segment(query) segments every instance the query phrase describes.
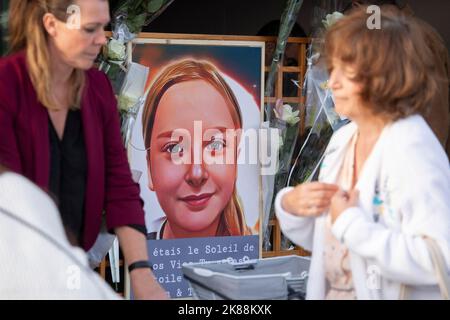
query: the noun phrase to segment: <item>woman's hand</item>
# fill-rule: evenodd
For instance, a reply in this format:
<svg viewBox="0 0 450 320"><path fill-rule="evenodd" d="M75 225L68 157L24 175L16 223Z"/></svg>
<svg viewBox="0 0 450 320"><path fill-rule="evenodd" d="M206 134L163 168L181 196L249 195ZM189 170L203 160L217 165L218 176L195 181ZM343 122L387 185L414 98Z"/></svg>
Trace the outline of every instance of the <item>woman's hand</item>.
<svg viewBox="0 0 450 320"><path fill-rule="evenodd" d="M137 261L148 261L146 237L144 235L136 230L128 226L116 227L115 232L118 237L127 265ZM130 272L130 280L135 299L154 299L156 300L168 298L164 290L155 279L152 272L149 268L138 268L140 269L135 269Z"/></svg>
<svg viewBox="0 0 450 320"><path fill-rule="evenodd" d="M139 300L164 300L169 299L165 291L155 280L150 270L151 269L144 268L142 269L137 269L133 270L130 274L130 278L134 297L134 299Z"/></svg>
<svg viewBox="0 0 450 320"><path fill-rule="evenodd" d="M282 197L281 203L284 210L294 215L306 217L315 217L320 215L325 211L329 209L331 203L331 199L339 188L337 185L317 182L303 183L299 185Z"/></svg>
<svg viewBox="0 0 450 320"><path fill-rule="evenodd" d="M342 212L351 207L357 206L358 199L359 195L359 190L354 189L349 192L342 190L338 190L332 198L331 203L330 211L331 219L332 225L342 213Z"/></svg>

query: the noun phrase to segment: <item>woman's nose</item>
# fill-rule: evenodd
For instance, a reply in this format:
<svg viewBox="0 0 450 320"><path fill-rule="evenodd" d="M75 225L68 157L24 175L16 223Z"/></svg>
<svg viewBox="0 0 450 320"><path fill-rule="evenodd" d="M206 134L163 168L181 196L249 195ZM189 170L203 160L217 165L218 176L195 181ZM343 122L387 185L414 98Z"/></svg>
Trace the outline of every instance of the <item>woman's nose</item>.
<svg viewBox="0 0 450 320"><path fill-rule="evenodd" d="M328 83L328 87L333 90L334 90L340 87L339 75L337 71L335 70L333 70L330 75L330 77Z"/></svg>
<svg viewBox="0 0 450 320"><path fill-rule="evenodd" d="M107 42L107 38L103 30L101 31L100 32L95 39L95 44L98 45L102 46L106 44Z"/></svg>
<svg viewBox="0 0 450 320"><path fill-rule="evenodd" d="M203 185L207 180L209 177L208 171L204 168L203 164L191 164L187 173L186 172L186 177L185 179L188 184L194 187L199 187Z"/></svg>

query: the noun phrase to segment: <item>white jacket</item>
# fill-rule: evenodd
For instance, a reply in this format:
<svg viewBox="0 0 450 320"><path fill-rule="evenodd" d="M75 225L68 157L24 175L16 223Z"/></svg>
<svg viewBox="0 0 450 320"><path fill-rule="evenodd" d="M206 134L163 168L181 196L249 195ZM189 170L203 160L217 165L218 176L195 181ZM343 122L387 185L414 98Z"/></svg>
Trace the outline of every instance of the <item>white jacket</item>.
<svg viewBox="0 0 450 320"><path fill-rule="evenodd" d="M51 199L41 190L24 177L11 173L0 174L0 299L119 299L112 289L93 271L89 267L86 254L82 249L71 246L66 237L58 210Z"/></svg>
<svg viewBox="0 0 450 320"><path fill-rule="evenodd" d="M345 210L332 226L333 235L346 245L350 252L350 262L357 299L398 299L402 282L410 287L408 299L439 299L440 295L431 260L425 243L421 236L426 235L436 240L445 258L447 271L450 269L450 170L448 160L439 142L421 116L412 116L389 125L385 128L365 164L356 187L360 191L359 206ZM275 206L282 232L295 243L313 252L307 294L307 299L324 299L326 294L326 283L323 258L325 227L325 215L315 218L298 217L284 211L281 206L281 198L291 188L284 188L277 196ZM347 146L357 129L356 124L351 123L334 134L327 149L318 180L328 183L335 183ZM377 207L381 212L377 223L374 218L374 206L375 190L378 185L378 197L383 203Z"/></svg>

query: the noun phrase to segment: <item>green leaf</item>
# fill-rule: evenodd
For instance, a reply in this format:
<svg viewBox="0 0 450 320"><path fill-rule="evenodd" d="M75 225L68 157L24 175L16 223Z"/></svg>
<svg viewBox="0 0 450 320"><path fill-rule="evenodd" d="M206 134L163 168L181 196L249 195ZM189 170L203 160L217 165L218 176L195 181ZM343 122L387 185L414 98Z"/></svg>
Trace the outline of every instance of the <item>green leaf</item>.
<svg viewBox="0 0 450 320"><path fill-rule="evenodd" d="M148 10L150 13L154 13L158 11L164 4L165 0L150 0L148 4Z"/></svg>
<svg viewBox="0 0 450 320"><path fill-rule="evenodd" d="M130 32L135 33L136 33L140 32L145 22L147 15L146 13L143 13L133 17L127 21L127 24L130 30Z"/></svg>
<svg viewBox="0 0 450 320"><path fill-rule="evenodd" d="M143 1L142 0L140 1L136 1L136 0L131 3L133 4L128 7L130 8L134 11L138 10L140 6L141 6Z"/></svg>

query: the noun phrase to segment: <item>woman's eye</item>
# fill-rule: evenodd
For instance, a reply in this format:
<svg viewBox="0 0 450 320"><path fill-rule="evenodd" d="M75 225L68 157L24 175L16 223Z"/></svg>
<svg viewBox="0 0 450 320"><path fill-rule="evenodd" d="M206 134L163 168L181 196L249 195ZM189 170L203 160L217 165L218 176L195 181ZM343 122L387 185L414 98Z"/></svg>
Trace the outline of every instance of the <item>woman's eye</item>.
<svg viewBox="0 0 450 320"><path fill-rule="evenodd" d="M226 144L222 141L218 140L212 142L206 146L207 150L212 151L222 151L225 145Z"/></svg>
<svg viewBox="0 0 450 320"><path fill-rule="evenodd" d="M92 34L100 30L103 30L103 32L105 28L103 26L97 25L95 26L87 26L83 27L83 29L86 33L91 34Z"/></svg>
<svg viewBox="0 0 450 320"><path fill-rule="evenodd" d="M183 149L181 145L179 144L171 144L164 148L164 152L165 151L169 153L179 153L183 152Z"/></svg>

